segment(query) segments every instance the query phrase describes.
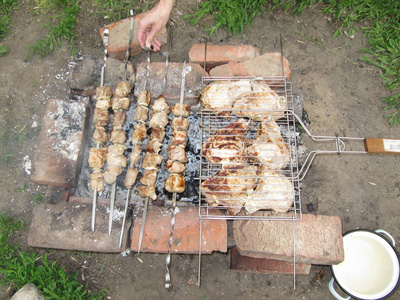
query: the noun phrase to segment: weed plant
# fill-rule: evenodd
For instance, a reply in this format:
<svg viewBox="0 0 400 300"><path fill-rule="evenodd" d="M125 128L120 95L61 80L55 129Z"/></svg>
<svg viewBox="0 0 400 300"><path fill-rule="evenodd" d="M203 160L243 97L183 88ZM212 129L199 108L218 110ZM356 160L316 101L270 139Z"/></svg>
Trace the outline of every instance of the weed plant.
<svg viewBox="0 0 400 300"><path fill-rule="evenodd" d="M30 46L30 51L28 58L35 54L39 55L42 58L50 54L54 49L56 47L60 48L62 45L62 41L68 41L72 54L76 52L76 35L75 28L77 24L77 15L81 10L78 5L78 2L74 0L36 0L37 5L35 11L38 14L50 16L50 21L45 26L49 31L48 35L43 40L37 40L35 44Z"/></svg>
<svg viewBox="0 0 400 300"><path fill-rule="evenodd" d="M4 38L8 30L8 25L10 24L11 20L11 16L12 12L18 8L17 6L18 0L0 0L0 39ZM0 57L8 53L8 51L5 45L0 45Z"/></svg>
<svg viewBox="0 0 400 300"><path fill-rule="evenodd" d="M89 291L77 281L78 274L69 274L61 267L57 261L49 260L47 254L42 255L34 252L23 251L19 250L17 246L10 243L10 239L13 234L25 227L24 223L0 214L0 284L5 285L11 285L18 290L27 283L32 283L36 285L46 299L74 300L83 299L102 299L105 295L101 293L97 294L89 294Z"/></svg>
<svg viewBox="0 0 400 300"><path fill-rule="evenodd" d="M151 1L125 0L127 1L115 0L95 0L96 4L99 8L97 13L110 22L114 22L119 21L129 16L130 9L133 9L135 14L141 13L148 10L152 5Z"/></svg>
<svg viewBox="0 0 400 300"><path fill-rule="evenodd" d="M336 27L332 37L341 37L343 33L350 37L356 33L356 24L361 24L361 29L368 41L368 48L363 48L364 55L359 58L363 61L381 69L381 77L384 85L390 92L400 89L400 1L396 0L276 0L269 1L235 0L222 1L216 0L203 1L193 14L183 16L193 25L199 24L200 20L209 15L213 15L215 20L214 25L210 28L205 29L210 35L217 34L219 29L224 28L233 34L241 32L246 25L250 25L255 16L260 12L282 10L295 14L299 14L305 9L319 3L323 12L332 16L336 23ZM400 94L395 94L381 99L388 105L383 110L390 110L386 116L390 125L400 125Z"/></svg>

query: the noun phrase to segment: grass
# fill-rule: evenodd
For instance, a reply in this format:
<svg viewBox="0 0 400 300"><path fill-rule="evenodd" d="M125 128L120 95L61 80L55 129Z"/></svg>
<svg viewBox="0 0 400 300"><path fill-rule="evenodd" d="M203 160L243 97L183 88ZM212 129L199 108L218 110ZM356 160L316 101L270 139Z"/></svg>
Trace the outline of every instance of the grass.
<svg viewBox="0 0 400 300"><path fill-rule="evenodd" d="M205 29L210 35L217 34L219 29L226 28L228 33L236 34L243 31L245 26L251 25L253 19L261 12L268 11L284 10L293 14L300 14L305 9L318 4L324 13L332 16L335 23L335 29L332 36L339 39L344 33L351 38L356 34L356 29L359 25L362 32L368 39L368 47L361 49L365 54L361 56L360 60L377 67L381 72L380 76L384 85L392 94L381 99L388 105L383 109L389 112L385 116L391 126L400 125L400 94L394 93L400 88L400 1L396 0L277 0L268 1L234 0L227 1L210 0L202 2L193 14L183 16L193 25L197 25L205 17L210 15L214 16L214 26Z"/></svg>
<svg viewBox="0 0 400 300"><path fill-rule="evenodd" d="M38 39L34 45L29 46L30 52L28 55L28 60L32 55L36 54L43 58L50 54L56 47L60 48L62 46L62 42L65 41L69 44L70 49L73 54L77 52L76 41L76 35L75 28L77 24L77 15L81 10L79 6L79 2L74 0L36 0L35 13L49 17L49 22L44 25L48 32L47 36L43 39L39 40Z"/></svg>
<svg viewBox="0 0 400 300"><path fill-rule="evenodd" d="M134 14L142 13L150 9L153 5L152 1L134 0L128 0L124 1L116 0L95 0L95 4L97 5L98 9L97 14L101 16L111 22L119 21L128 17L129 15L130 9L134 9Z"/></svg>
<svg viewBox="0 0 400 300"><path fill-rule="evenodd" d="M18 0L0 0L0 40L5 37L7 32L8 32L8 27L11 21L11 18L12 12L18 8L17 6ZM0 44L0 57L5 55L9 52L6 46Z"/></svg>
<svg viewBox="0 0 400 300"><path fill-rule="evenodd" d="M56 261L50 260L46 254L42 255L35 252L23 251L19 250L17 246L10 243L10 239L15 232L24 228L24 223L0 214L0 284L5 285L12 285L15 289L19 289L27 283L32 283L36 285L46 299L69 299L73 300L78 299L102 299L105 295L101 293L93 293L88 291L87 286L84 286L77 281L78 274L70 274Z"/></svg>

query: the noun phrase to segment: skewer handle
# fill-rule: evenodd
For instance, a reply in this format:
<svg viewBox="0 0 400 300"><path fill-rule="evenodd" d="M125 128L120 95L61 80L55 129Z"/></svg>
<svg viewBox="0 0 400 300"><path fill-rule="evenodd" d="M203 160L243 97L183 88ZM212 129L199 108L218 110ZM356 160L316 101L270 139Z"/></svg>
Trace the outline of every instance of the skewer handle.
<svg viewBox="0 0 400 300"><path fill-rule="evenodd" d="M400 154L400 139L393 139L373 138L365 138L364 141L365 149L368 153L379 154Z"/></svg>

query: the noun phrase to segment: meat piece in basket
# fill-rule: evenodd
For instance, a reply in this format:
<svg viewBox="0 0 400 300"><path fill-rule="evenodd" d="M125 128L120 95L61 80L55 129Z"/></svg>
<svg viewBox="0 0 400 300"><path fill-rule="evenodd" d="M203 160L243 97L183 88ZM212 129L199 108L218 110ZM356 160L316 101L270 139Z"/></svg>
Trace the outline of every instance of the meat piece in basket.
<svg viewBox="0 0 400 300"><path fill-rule="evenodd" d="M248 195L252 193L256 185L257 181L256 167L246 164L230 167L222 168L213 176L204 181L201 186L202 192L205 197L206 202L213 206L223 206L226 208L230 215L234 215L238 214L243 206L245 205Z"/></svg>
<svg viewBox="0 0 400 300"><path fill-rule="evenodd" d="M210 162L215 163L238 163L246 161L245 152L245 136L249 128L249 124L245 119L240 119L230 124L219 130L213 135L209 138L206 141L203 145L203 154Z"/></svg>
<svg viewBox="0 0 400 300"><path fill-rule="evenodd" d="M289 211L293 204L295 195L293 183L284 175L280 173L269 170L264 170L259 174L259 178L257 186L253 192L249 193L245 204L245 208L248 213L253 213L261 209L273 210L276 213Z"/></svg>

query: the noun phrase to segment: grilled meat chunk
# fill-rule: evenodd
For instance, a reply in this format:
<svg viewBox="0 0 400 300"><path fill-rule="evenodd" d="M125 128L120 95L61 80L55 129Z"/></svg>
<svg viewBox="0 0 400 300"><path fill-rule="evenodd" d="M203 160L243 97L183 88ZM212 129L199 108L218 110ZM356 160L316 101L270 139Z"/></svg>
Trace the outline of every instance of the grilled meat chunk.
<svg viewBox="0 0 400 300"><path fill-rule="evenodd" d="M107 156L107 162L108 168L112 166L116 166L124 168L127 166L127 160L125 156L123 155L115 155L108 153Z"/></svg>
<svg viewBox="0 0 400 300"><path fill-rule="evenodd" d="M121 110L128 110L130 105L130 99L126 97L118 97L114 96L112 100L112 108L114 111Z"/></svg>
<svg viewBox="0 0 400 300"><path fill-rule="evenodd" d="M139 105L141 106L137 106L135 112L134 116L134 120L138 122L145 122L147 120L148 116L148 111L149 111L148 107L143 106Z"/></svg>
<svg viewBox="0 0 400 300"><path fill-rule="evenodd" d="M258 183L255 189L247 195L245 206L246 211L249 213L253 213L261 209L272 210L277 213L282 212L288 212L293 205L295 196L293 183L285 176L277 172L267 170L263 170L259 175Z"/></svg>
<svg viewBox="0 0 400 300"><path fill-rule="evenodd" d="M231 215L235 215L239 213L242 207L245 205L248 194L253 192L257 182L256 168L246 164L230 167L222 168L213 176L204 181L201 185L202 192L205 197L205 200L212 206L224 206Z"/></svg>
<svg viewBox="0 0 400 300"><path fill-rule="evenodd" d="M168 116L165 112L161 111L162 112L157 112L153 114L149 122L149 127L152 128L157 128L155 127L164 128L168 123Z"/></svg>
<svg viewBox="0 0 400 300"><path fill-rule="evenodd" d="M144 197L148 197L155 201L156 199L157 201L157 195L155 190L155 186L151 186L141 185L143 186L138 186L138 192L140 196Z"/></svg>
<svg viewBox="0 0 400 300"><path fill-rule="evenodd" d="M203 154L210 162L215 163L227 164L228 163L241 163L245 161L245 135L248 131L249 125L247 121L243 119L240 119L235 122L231 123L219 130L213 135L207 139L203 146Z"/></svg>
<svg viewBox="0 0 400 300"><path fill-rule="evenodd" d="M169 145L167 149L169 159L173 161L177 161L183 163L187 163L188 161L184 146L178 145Z"/></svg>
<svg viewBox="0 0 400 300"><path fill-rule="evenodd" d="M142 149L140 145L135 145L137 146L134 146L131 153L129 157L130 164L133 165L137 165L139 163L141 156L140 156Z"/></svg>
<svg viewBox="0 0 400 300"><path fill-rule="evenodd" d="M174 132L173 130L172 144L177 145L181 145L186 146L187 132L188 131L175 130Z"/></svg>
<svg viewBox="0 0 400 300"><path fill-rule="evenodd" d="M177 174L173 173L169 175L169 176L165 181L165 188L168 192L173 193L182 193L184 192L186 187L185 184L185 177L181 174Z"/></svg>
<svg viewBox="0 0 400 300"><path fill-rule="evenodd" d="M89 154L89 160L88 158L89 165L92 169L97 170L99 171L104 165L106 160L106 156L108 149L106 148L91 148Z"/></svg>
<svg viewBox="0 0 400 300"><path fill-rule="evenodd" d="M111 88L106 86L101 86L103 87L97 87L96 90L96 97L97 99L102 98L106 98L110 99L112 96L112 92Z"/></svg>
<svg viewBox="0 0 400 300"><path fill-rule="evenodd" d="M113 129L122 129L123 126L125 122L126 116L126 112L122 110L119 110L117 111L114 112L113 122L112 120Z"/></svg>
<svg viewBox="0 0 400 300"><path fill-rule="evenodd" d="M97 108L97 106L94 110L94 116L93 121L95 125L96 123L96 127L102 127L106 126L110 118L109 115L108 109L104 108Z"/></svg>
<svg viewBox="0 0 400 300"><path fill-rule="evenodd" d="M171 110L174 115L174 116L181 117L188 117L190 114L190 105L186 104L176 103L172 108Z"/></svg>
<svg viewBox="0 0 400 300"><path fill-rule="evenodd" d="M271 119L264 121L260 123L261 134L253 140L251 144L246 148L246 152L250 160L252 160L260 163L266 168L271 170L275 170L284 169L290 161L290 152L288 146L282 137L279 127L275 121Z"/></svg>
<svg viewBox="0 0 400 300"><path fill-rule="evenodd" d="M183 173L186 169L186 165L180 162L171 160L172 159L168 159L166 162L166 167L168 171L168 172L173 173Z"/></svg>
<svg viewBox="0 0 400 300"><path fill-rule="evenodd" d="M150 140L155 139L161 143L163 142L165 136L165 132L164 128L156 127L151 129Z"/></svg>
<svg viewBox="0 0 400 300"><path fill-rule="evenodd" d="M90 186L92 190L96 190L99 192L103 190L104 188L104 178L102 173L94 173L90 174Z"/></svg>
<svg viewBox="0 0 400 300"><path fill-rule="evenodd" d="M154 153L147 152L144 158L142 163L142 167L145 169L147 168L158 169L157 166L161 163L162 159L163 158L159 155Z"/></svg>
<svg viewBox="0 0 400 300"><path fill-rule="evenodd" d="M131 86L129 82L125 81L118 81L114 89L114 96L121 97L127 97L131 90Z"/></svg>
<svg viewBox="0 0 400 300"><path fill-rule="evenodd" d="M152 106L152 113L154 114L159 112L163 112L167 115L169 114L170 110L169 106L165 98L161 94L154 102Z"/></svg>
<svg viewBox="0 0 400 300"><path fill-rule="evenodd" d="M145 90L141 90L143 91L140 91L138 96L137 103L138 105L148 107L151 101L151 96L150 91Z"/></svg>
<svg viewBox="0 0 400 300"><path fill-rule="evenodd" d="M162 145L157 139L150 139L147 144L146 151L151 153L155 153L158 154L160 152Z"/></svg>
<svg viewBox="0 0 400 300"><path fill-rule="evenodd" d="M132 187L135 183L138 175L138 170L135 168L130 167L130 168L127 169L126 176L124 182L124 184L127 189L132 188Z"/></svg>
<svg viewBox="0 0 400 300"><path fill-rule="evenodd" d="M157 176L157 169L145 169L143 176L140 180L141 183L148 186L155 186L155 184Z"/></svg>
<svg viewBox="0 0 400 300"><path fill-rule="evenodd" d="M118 176L122 173L122 168L119 166L108 166L107 170L104 173L104 177L105 181L109 184L113 184L116 180Z"/></svg>
<svg viewBox="0 0 400 300"><path fill-rule="evenodd" d="M106 131L104 127L96 127L93 134L93 138L96 144L97 143L103 143L107 142L108 138Z"/></svg>
<svg viewBox="0 0 400 300"><path fill-rule="evenodd" d="M133 145L135 145L141 143L142 140L146 138L147 134L147 129L145 124L143 123L136 123L134 127L134 131L132 132L131 141Z"/></svg>
<svg viewBox="0 0 400 300"><path fill-rule="evenodd" d="M126 147L122 144L113 144L108 147L108 154L113 155L122 155L126 149Z"/></svg>
<svg viewBox="0 0 400 300"><path fill-rule="evenodd" d="M172 129L178 131L187 131L187 130L189 126L189 122L187 118L178 117L174 117L171 124Z"/></svg>
<svg viewBox="0 0 400 300"><path fill-rule="evenodd" d="M110 138L110 142L111 142L115 144L124 144L126 140L126 136L125 131L117 129L115 129L111 131Z"/></svg>

